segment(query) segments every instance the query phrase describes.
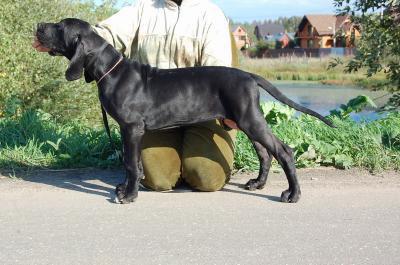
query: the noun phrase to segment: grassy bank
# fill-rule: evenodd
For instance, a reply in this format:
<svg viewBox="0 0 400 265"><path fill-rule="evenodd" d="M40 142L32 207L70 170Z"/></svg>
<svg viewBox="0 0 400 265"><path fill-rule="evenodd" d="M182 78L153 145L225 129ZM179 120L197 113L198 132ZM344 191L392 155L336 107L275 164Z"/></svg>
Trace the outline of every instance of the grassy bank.
<svg viewBox="0 0 400 265"><path fill-rule="evenodd" d="M304 115L294 118L289 114L284 117L276 111L266 117L276 135L293 148L295 153L297 167L305 167L321 165L333 166L340 168L362 167L371 170L400 169L400 113L394 113L383 119L368 123L356 123L349 119L341 119L335 118L334 121L338 128L334 129L328 127L315 119ZM110 167L119 165L119 160L114 156L103 128L98 129L75 122L59 123L51 115L41 112L27 112L17 118L6 118L0 119L0 168L12 169L17 168L65 168L88 167ZM235 165L236 169L257 170L258 166L258 160L250 143L244 134L239 133L236 144ZM120 142L118 130L114 127L113 133L114 141Z"/></svg>
<svg viewBox="0 0 400 265"><path fill-rule="evenodd" d="M112 166L117 164L117 160L113 155L113 151L110 147L109 142L104 130L91 127L78 122L67 122L65 123L57 122L54 117L49 114L39 111L29 111L16 118L6 118L0 119L0 168L61 168L84 167L105 167ZM114 131L114 141L118 143L119 139L117 136L118 132Z"/></svg>
<svg viewBox="0 0 400 265"><path fill-rule="evenodd" d="M336 129L329 128L324 124L312 118L305 116L301 116L297 119L286 121L271 127L275 134L286 143L294 149L297 167L332 166L342 169L346 169L354 167L359 167L374 171L389 169L400 170L400 113L390 115L386 118L368 123L362 123L358 124L349 119L345 120L335 119ZM253 149L247 138L243 133L239 133L236 149L235 160L235 167L253 170L258 170L258 161Z"/></svg>
<svg viewBox="0 0 400 265"><path fill-rule="evenodd" d="M381 73L371 78L366 78L366 72L362 71L350 74L344 72L345 68L343 64L331 69L328 69L329 64L333 59L329 57L323 58L310 58L288 57L284 57L277 59L257 59L245 57L242 57L240 61L240 67L244 70L258 74L269 80L281 80L304 81L317 81L324 84L347 85L353 85L368 88L372 88L384 86L387 82L383 73Z"/></svg>

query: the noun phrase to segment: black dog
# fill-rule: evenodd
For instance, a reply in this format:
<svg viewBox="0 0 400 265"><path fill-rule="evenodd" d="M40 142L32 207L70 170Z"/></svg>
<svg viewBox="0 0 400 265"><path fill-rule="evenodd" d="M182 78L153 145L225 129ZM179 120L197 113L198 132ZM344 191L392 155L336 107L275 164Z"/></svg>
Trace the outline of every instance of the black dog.
<svg viewBox="0 0 400 265"><path fill-rule="evenodd" d="M299 105L289 99L268 82L259 76L233 68L223 67L199 67L164 70L141 64L133 60L126 59L102 38L96 34L88 23L77 19L65 19L58 23L40 23L37 28L36 37L43 46L50 49L50 55L63 55L69 59L70 63L66 73L66 79L70 81L78 79L84 74L86 82L96 81L98 85L100 102L105 109L120 125L124 154L124 165L127 172L125 182L116 187L117 197L122 204L134 201L138 194L139 181L143 175L140 157L140 145L142 137L147 130L156 130L197 123L215 119L227 118L233 120L252 142L260 160L259 178L250 180L246 185L250 190L264 188L272 158L275 157L284 170L290 187L281 194L282 202L297 202L301 194L296 172L292 150L273 135L267 125L259 106L259 86L264 89L279 101L292 107L297 110L314 116L333 127L330 121L313 111Z"/></svg>

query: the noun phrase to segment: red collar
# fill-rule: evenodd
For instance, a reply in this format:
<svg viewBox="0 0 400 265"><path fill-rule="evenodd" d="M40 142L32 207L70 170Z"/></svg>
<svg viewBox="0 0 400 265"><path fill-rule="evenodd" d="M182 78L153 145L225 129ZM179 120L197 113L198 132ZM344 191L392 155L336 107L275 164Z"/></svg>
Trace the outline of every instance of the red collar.
<svg viewBox="0 0 400 265"><path fill-rule="evenodd" d="M122 55L119 59L110 70L107 71L97 82L98 85L102 80L104 78L118 66L118 64L122 62L123 58L123 57Z"/></svg>

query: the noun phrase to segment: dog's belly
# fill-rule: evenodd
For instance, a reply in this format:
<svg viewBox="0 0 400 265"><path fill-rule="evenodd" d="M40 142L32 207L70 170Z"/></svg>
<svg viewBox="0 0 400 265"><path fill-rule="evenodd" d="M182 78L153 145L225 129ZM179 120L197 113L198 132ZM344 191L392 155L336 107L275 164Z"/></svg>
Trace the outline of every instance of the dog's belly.
<svg viewBox="0 0 400 265"><path fill-rule="evenodd" d="M179 113L171 111L166 111L162 113L155 113L154 116L145 119L145 123L146 129L151 130L167 129L172 128L179 127L185 125L189 125L221 118L225 117L224 113L217 111L214 112L208 111L207 112L198 110L198 112L179 112Z"/></svg>

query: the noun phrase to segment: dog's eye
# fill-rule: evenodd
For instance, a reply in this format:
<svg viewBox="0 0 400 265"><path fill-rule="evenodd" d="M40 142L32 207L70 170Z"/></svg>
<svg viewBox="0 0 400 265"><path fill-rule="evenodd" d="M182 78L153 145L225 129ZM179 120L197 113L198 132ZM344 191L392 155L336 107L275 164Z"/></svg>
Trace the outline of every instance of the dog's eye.
<svg viewBox="0 0 400 265"><path fill-rule="evenodd" d="M55 29L58 31L62 31L62 27L58 24L55 24Z"/></svg>

